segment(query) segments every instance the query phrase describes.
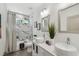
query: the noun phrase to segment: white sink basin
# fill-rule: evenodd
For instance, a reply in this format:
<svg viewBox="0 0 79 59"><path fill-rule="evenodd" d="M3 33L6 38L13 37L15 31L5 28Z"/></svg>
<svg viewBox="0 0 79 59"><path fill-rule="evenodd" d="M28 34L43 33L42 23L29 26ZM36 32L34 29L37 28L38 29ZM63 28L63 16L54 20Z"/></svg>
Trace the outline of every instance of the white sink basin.
<svg viewBox="0 0 79 59"><path fill-rule="evenodd" d="M43 43L44 41L45 40L41 37L37 37L35 38L37 43Z"/></svg>
<svg viewBox="0 0 79 59"><path fill-rule="evenodd" d="M77 56L78 55L77 51L78 52L76 48L75 47L71 45L67 45L66 43L56 43L55 46L55 51L58 56Z"/></svg>

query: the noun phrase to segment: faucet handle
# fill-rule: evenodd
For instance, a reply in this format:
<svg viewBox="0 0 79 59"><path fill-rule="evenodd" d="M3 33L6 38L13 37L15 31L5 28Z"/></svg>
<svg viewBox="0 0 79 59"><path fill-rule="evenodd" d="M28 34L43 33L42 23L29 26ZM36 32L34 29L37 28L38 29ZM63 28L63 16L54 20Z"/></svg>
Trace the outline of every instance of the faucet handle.
<svg viewBox="0 0 79 59"><path fill-rule="evenodd" d="M70 41L70 38L68 36L67 41Z"/></svg>
<svg viewBox="0 0 79 59"><path fill-rule="evenodd" d="M67 40L67 44L71 45L70 44L70 38L68 36Z"/></svg>

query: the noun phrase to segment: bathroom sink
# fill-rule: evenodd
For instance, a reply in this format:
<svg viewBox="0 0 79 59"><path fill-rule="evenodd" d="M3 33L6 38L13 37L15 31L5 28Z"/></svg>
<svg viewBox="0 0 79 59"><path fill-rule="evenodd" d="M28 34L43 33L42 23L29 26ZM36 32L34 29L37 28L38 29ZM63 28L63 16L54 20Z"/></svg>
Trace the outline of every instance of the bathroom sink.
<svg viewBox="0 0 79 59"><path fill-rule="evenodd" d="M56 43L55 46L55 51L58 56L77 56L78 55L77 51L78 52L76 48L74 46L66 44L67 43Z"/></svg>
<svg viewBox="0 0 79 59"><path fill-rule="evenodd" d="M45 40L41 37L37 37L35 38L37 43L43 43L44 41Z"/></svg>

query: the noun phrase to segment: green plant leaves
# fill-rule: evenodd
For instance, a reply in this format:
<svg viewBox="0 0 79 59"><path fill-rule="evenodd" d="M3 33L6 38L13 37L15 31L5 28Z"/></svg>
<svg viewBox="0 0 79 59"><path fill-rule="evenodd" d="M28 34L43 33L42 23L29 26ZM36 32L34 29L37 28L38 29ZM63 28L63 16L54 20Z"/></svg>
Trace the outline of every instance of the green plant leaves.
<svg viewBox="0 0 79 59"><path fill-rule="evenodd" d="M49 31L50 38L53 39L55 35L55 26L51 24L52 25L48 25Z"/></svg>

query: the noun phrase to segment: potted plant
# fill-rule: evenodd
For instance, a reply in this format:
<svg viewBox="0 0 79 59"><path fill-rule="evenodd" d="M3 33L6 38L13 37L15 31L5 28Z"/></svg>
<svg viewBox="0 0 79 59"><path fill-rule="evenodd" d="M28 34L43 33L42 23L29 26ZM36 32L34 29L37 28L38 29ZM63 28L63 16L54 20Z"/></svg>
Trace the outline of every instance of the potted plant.
<svg viewBox="0 0 79 59"><path fill-rule="evenodd" d="M49 25L48 24L48 28L50 39L53 39L55 35L55 28L54 24L52 25L53 24Z"/></svg>
<svg viewBox="0 0 79 59"><path fill-rule="evenodd" d="M52 25L48 25L48 30L50 39L54 39L55 33L55 28L54 24L50 24ZM53 42L54 45L54 40L49 40L45 42L48 43L50 46Z"/></svg>

